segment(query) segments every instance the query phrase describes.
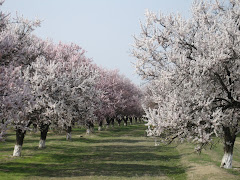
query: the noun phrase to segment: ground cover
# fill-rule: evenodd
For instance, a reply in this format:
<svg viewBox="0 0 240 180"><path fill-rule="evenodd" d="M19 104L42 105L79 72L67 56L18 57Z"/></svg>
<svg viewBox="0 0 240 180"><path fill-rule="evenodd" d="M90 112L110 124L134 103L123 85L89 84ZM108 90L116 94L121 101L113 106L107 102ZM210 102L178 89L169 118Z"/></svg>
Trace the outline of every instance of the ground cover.
<svg viewBox="0 0 240 180"><path fill-rule="evenodd" d="M117 127L105 129L99 133L96 128L94 135L85 135L85 129L73 129L72 141L66 141L65 133L56 134L51 130L47 138L45 149L38 149L39 133L27 133L24 142L22 154L21 158L11 157L15 140L14 130L9 132L6 142L0 143L0 179L227 179L240 179L240 142L238 139L234 153L233 171L219 168L221 158L223 153L221 145L218 145L213 151L207 150L200 155L195 154L193 146L187 143L179 145L175 144L168 146L162 145L154 146L154 139L145 136L145 127L142 123L125 127Z"/></svg>

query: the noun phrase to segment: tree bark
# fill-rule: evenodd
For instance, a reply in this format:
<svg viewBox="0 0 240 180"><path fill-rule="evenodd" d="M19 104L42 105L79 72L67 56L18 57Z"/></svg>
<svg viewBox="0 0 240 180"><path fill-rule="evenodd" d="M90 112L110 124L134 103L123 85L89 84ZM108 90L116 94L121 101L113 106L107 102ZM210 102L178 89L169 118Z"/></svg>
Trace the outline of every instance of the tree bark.
<svg viewBox="0 0 240 180"><path fill-rule="evenodd" d="M132 124L132 117L129 118L130 124L131 126Z"/></svg>
<svg viewBox="0 0 240 180"><path fill-rule="evenodd" d="M94 124L91 124L90 129L91 133L94 133Z"/></svg>
<svg viewBox="0 0 240 180"><path fill-rule="evenodd" d="M106 124L107 122L106 127L108 130L111 120L108 116L106 119Z"/></svg>
<svg viewBox="0 0 240 180"><path fill-rule="evenodd" d="M134 116L135 122L136 123L138 123L138 119L135 117Z"/></svg>
<svg viewBox="0 0 240 180"><path fill-rule="evenodd" d="M16 143L14 149L13 156L16 157L20 157L21 155L22 147L24 138L26 131L22 131L21 129L17 129L16 132Z"/></svg>
<svg viewBox="0 0 240 180"><path fill-rule="evenodd" d="M47 132L48 134L49 125L47 124L41 124L40 129L41 134L39 144L39 149L42 149L46 147L45 142L46 142Z"/></svg>
<svg viewBox="0 0 240 180"><path fill-rule="evenodd" d="M222 160L221 165L220 167L228 169L231 169L232 167L233 151L234 144L236 139L235 131L232 132L232 135L229 127L223 127L224 135L224 154Z"/></svg>
<svg viewBox="0 0 240 180"><path fill-rule="evenodd" d="M120 125L122 120L120 118L116 117L118 124L119 127Z"/></svg>
<svg viewBox="0 0 240 180"><path fill-rule="evenodd" d="M114 118L111 118L111 122L113 128L114 126Z"/></svg>
<svg viewBox="0 0 240 180"><path fill-rule="evenodd" d="M99 123L98 131L102 131L102 126L103 122L101 120Z"/></svg>
<svg viewBox="0 0 240 180"><path fill-rule="evenodd" d="M123 118L124 122L124 126L127 126L128 117L125 117Z"/></svg>
<svg viewBox="0 0 240 180"><path fill-rule="evenodd" d="M89 123L88 121L86 125L87 127L86 134L88 134L88 135L93 133L94 131L94 124L93 123L89 121Z"/></svg>
<svg viewBox="0 0 240 180"><path fill-rule="evenodd" d="M68 126L66 130L67 134L66 135L66 140L70 141L71 139L71 135L72 127L70 126Z"/></svg>
<svg viewBox="0 0 240 180"><path fill-rule="evenodd" d="M37 124L33 124L33 132L36 133L37 133Z"/></svg>

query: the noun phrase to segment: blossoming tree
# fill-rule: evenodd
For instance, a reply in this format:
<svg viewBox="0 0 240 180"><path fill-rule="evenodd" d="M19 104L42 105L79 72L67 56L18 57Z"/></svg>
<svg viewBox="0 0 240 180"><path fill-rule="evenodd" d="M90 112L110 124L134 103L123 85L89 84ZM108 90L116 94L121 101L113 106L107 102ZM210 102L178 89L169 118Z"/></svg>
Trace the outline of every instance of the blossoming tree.
<svg viewBox="0 0 240 180"><path fill-rule="evenodd" d="M141 93L140 89L127 78L124 76L119 74L118 70L110 70L99 68L98 70L100 75L99 80L96 87L100 90L101 94L101 106L97 108L95 113L99 121L99 126L101 130L102 123L105 118L108 126L114 123L114 119L116 119L120 122L121 118L125 116L134 116L138 116L142 109L141 104ZM125 120L129 119L126 117Z"/></svg>
<svg viewBox="0 0 240 180"><path fill-rule="evenodd" d="M83 125L88 121L92 121L96 118L93 114L96 100L98 96L94 86L98 74L92 66L89 59L84 56L84 51L78 46L74 44L69 45L60 43L57 45L49 45L45 50L45 56L40 57L28 67L24 73L26 75L26 79L31 83L32 93L36 98L36 102L33 113L30 115L33 117L41 132L41 137L39 145L40 148L44 148L49 125L51 125L56 128L61 128L67 130L67 140L71 140L71 131L72 127L75 123Z"/></svg>
<svg viewBox="0 0 240 180"><path fill-rule="evenodd" d="M34 21L30 21L20 17L13 19L12 20L10 14L6 15L0 11L0 17L1 21L0 28L1 33L0 36L0 70L1 76L0 80L1 86L1 94L0 98L1 104L0 114L1 122L1 136L6 129L7 125L13 125L16 130L16 143L13 156L19 156L21 153L21 149L23 141L24 136L27 129L31 124L27 115L31 110L32 106L34 103L33 97L31 95L30 90L29 83L24 80L24 74L22 74L22 70L29 64L33 61L38 57L42 46L40 42L38 42L36 37L32 35L32 31L39 26L40 22L38 20Z"/></svg>
<svg viewBox="0 0 240 180"><path fill-rule="evenodd" d="M101 97L100 95L101 101L101 105L97 108L95 113L98 118L99 124L99 130L101 130L103 120L106 119L107 123L107 126L109 126L111 119L116 117L116 111L117 107L123 107L124 105L124 101L122 97L122 92L118 88L120 82L119 79L119 74L117 70L109 70L101 68L98 69L100 75L98 83L96 85L97 89L101 92Z"/></svg>
<svg viewBox="0 0 240 180"><path fill-rule="evenodd" d="M148 135L153 136L159 136L165 141L172 142L175 138L181 141L190 140L198 144L197 150L200 150L213 141L213 135L223 139L224 149L224 155L222 159L221 167L228 168L232 167L233 148L236 137L239 132L240 112L240 42L240 1L236 0L220 1L205 1L201 0L194 3L192 7L192 18L186 20L179 15L170 15L166 16L148 11L146 13L146 22L141 25L141 34L135 38L134 47L132 53L137 58L136 67L138 73L142 78L150 81L149 90L155 105L145 109L147 119Z"/></svg>

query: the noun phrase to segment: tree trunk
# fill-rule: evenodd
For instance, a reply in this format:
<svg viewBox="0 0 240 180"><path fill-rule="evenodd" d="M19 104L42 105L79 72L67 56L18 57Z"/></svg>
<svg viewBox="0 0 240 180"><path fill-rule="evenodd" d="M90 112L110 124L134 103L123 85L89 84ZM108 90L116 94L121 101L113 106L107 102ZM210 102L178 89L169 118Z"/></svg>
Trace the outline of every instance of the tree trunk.
<svg viewBox="0 0 240 180"><path fill-rule="evenodd" d="M110 118L107 117L106 120L106 124L107 122L106 127L108 129L111 121Z"/></svg>
<svg viewBox="0 0 240 180"><path fill-rule="evenodd" d="M91 134L91 132L89 128L86 129L86 133L87 135Z"/></svg>
<svg viewBox="0 0 240 180"><path fill-rule="evenodd" d="M138 121L136 117L134 117L135 121L135 123L138 123Z"/></svg>
<svg viewBox="0 0 240 180"><path fill-rule="evenodd" d="M94 124L91 124L90 129L91 133L94 133Z"/></svg>
<svg viewBox="0 0 240 180"><path fill-rule="evenodd" d="M39 144L39 149L42 149L46 147L45 142L46 142L47 132L48 134L49 125L47 124L41 124L40 129L41 134Z"/></svg>
<svg viewBox="0 0 240 180"><path fill-rule="evenodd" d="M93 133L94 131L94 124L91 122L87 122L86 126L87 125L86 135L87 133L88 135Z"/></svg>
<svg viewBox="0 0 240 180"><path fill-rule="evenodd" d="M131 126L132 124L132 117L129 118L130 124Z"/></svg>
<svg viewBox="0 0 240 180"><path fill-rule="evenodd" d="M33 133L37 133L37 124L33 124Z"/></svg>
<svg viewBox="0 0 240 180"><path fill-rule="evenodd" d="M118 125L119 127L121 123L121 119L119 118L117 118Z"/></svg>
<svg viewBox="0 0 240 180"><path fill-rule="evenodd" d="M111 118L111 122L113 128L114 126L114 118Z"/></svg>
<svg viewBox="0 0 240 180"><path fill-rule="evenodd" d="M99 123L98 131L102 131L102 126L103 122L101 120Z"/></svg>
<svg viewBox="0 0 240 180"><path fill-rule="evenodd" d="M221 165L220 167L228 169L231 169L232 167L233 153L233 149L236 137L235 132L236 131L234 131L231 136L231 132L229 127L225 127L223 128L224 134L224 155L222 159Z"/></svg>
<svg viewBox="0 0 240 180"><path fill-rule="evenodd" d="M124 119L124 126L127 126L128 117L124 117L123 121Z"/></svg>
<svg viewBox="0 0 240 180"><path fill-rule="evenodd" d="M70 141L71 139L71 135L72 127L70 126L68 126L66 132L67 130L66 139L66 140Z"/></svg>
<svg viewBox="0 0 240 180"><path fill-rule="evenodd" d="M86 134L90 135L90 133L91 135L94 131L93 127L87 127Z"/></svg>
<svg viewBox="0 0 240 180"><path fill-rule="evenodd" d="M16 132L16 143L14 149L13 156L15 157L19 157L21 156L21 152L24 138L26 131L22 131L21 129L17 129Z"/></svg>

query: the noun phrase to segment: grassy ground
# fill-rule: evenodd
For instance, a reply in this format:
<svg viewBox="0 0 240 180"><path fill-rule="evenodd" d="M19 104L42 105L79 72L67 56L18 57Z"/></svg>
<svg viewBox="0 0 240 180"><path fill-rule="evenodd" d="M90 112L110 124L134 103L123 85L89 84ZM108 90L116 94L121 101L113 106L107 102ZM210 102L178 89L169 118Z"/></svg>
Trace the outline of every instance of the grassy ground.
<svg viewBox="0 0 240 180"><path fill-rule="evenodd" d="M154 139L145 137L145 127L141 124L124 127L115 127L99 132L96 130L94 135L85 135L85 129L73 129L72 141L65 141L65 134L55 134L51 132L48 135L46 144L47 148L41 150L37 148L39 137L39 133L35 134L28 133L25 138L21 158L11 157L13 151L15 135L13 131L9 133L6 142L0 143L0 179L57 179L150 179L236 179L240 179L240 142L238 139L234 153L233 170L227 170L219 168L222 155L222 148L220 144L212 151L205 151L200 155L193 153L193 145L187 144L166 146L162 145L158 146L154 146Z"/></svg>

